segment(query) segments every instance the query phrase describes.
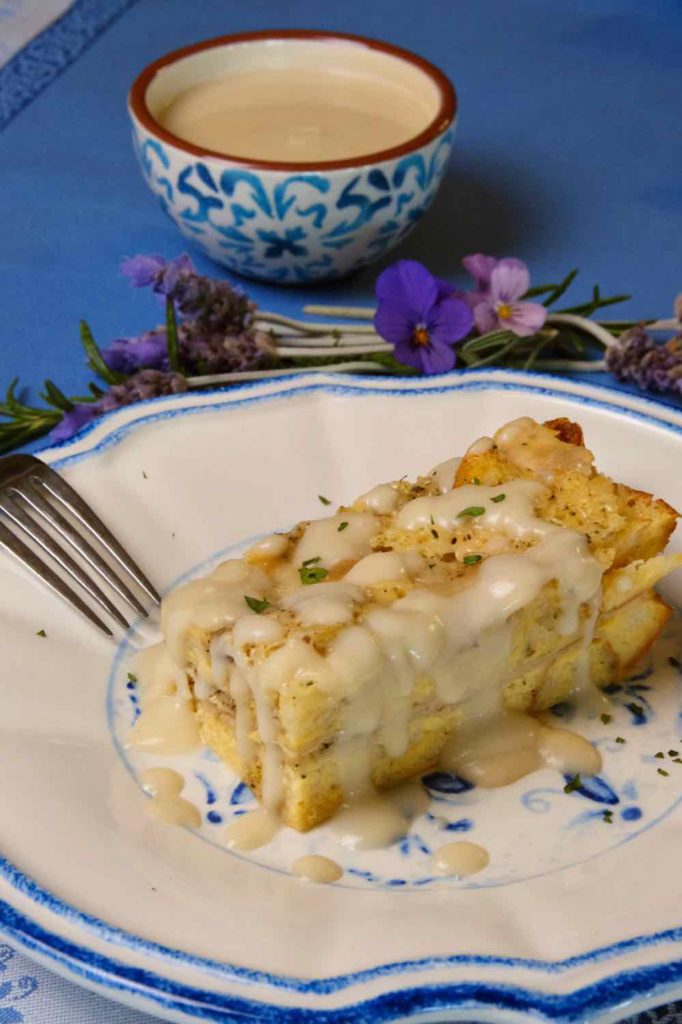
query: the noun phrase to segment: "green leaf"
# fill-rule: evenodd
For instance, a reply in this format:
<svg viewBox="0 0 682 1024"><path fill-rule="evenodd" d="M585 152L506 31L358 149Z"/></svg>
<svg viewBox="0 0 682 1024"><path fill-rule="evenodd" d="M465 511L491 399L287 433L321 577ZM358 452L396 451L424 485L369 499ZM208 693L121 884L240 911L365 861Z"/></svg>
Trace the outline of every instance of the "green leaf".
<svg viewBox="0 0 682 1024"><path fill-rule="evenodd" d="M331 504L331 500L320 494L319 496L318 494L318 499L323 505L327 506Z"/></svg>
<svg viewBox="0 0 682 1024"><path fill-rule="evenodd" d="M341 532L345 530L349 525L349 521L344 521L339 524L339 525L337 529L337 532Z"/></svg>
<svg viewBox="0 0 682 1024"><path fill-rule="evenodd" d="M578 269L574 269L568 273L564 279L549 295L544 301L544 305L548 307L558 300L568 289L578 273Z"/></svg>
<svg viewBox="0 0 682 1024"><path fill-rule="evenodd" d="M476 564L482 560L482 556L479 554L471 554L463 557L463 565L471 565Z"/></svg>
<svg viewBox="0 0 682 1024"><path fill-rule="evenodd" d="M88 359L88 363L92 369L97 374L110 385L114 385L122 382L127 379L125 375L112 370L107 366L95 341L92 333L87 323L83 319L80 322L80 336L82 345Z"/></svg>
<svg viewBox="0 0 682 1024"><path fill-rule="evenodd" d="M302 565L299 570L299 574L302 584L306 585L310 585L318 583L325 579L328 574L328 570L322 567L316 566L309 566Z"/></svg>
<svg viewBox="0 0 682 1024"><path fill-rule="evenodd" d="M44 392L40 395L47 403L64 412L69 412L73 410L75 404L48 378L44 384Z"/></svg>
<svg viewBox="0 0 682 1024"><path fill-rule="evenodd" d="M178 373L182 372L180 360L177 321L173 298L167 296L166 303L166 333L169 364L171 371Z"/></svg>
<svg viewBox="0 0 682 1024"><path fill-rule="evenodd" d="M260 614L267 609L271 605L267 599L259 599L248 595L244 595L244 600L248 607L256 614Z"/></svg>
<svg viewBox="0 0 682 1024"><path fill-rule="evenodd" d="M471 506L458 513L458 517L470 516L471 517L477 517L483 515L485 512L485 508L480 506Z"/></svg>
<svg viewBox="0 0 682 1024"><path fill-rule="evenodd" d="M302 562L303 567L307 567L315 564L321 561L321 556L316 556L306 560Z"/></svg>
<svg viewBox="0 0 682 1024"><path fill-rule="evenodd" d="M491 500L494 503L499 503L506 499L506 495L507 494L503 493L492 497Z"/></svg>

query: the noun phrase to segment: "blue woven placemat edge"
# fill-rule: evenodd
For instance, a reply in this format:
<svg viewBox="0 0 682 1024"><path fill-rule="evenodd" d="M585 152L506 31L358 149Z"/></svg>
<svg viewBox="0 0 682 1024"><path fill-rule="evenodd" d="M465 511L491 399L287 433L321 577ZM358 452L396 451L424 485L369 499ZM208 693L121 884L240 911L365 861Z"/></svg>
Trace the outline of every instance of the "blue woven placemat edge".
<svg viewBox="0 0 682 1024"><path fill-rule="evenodd" d="M4 128L93 44L102 33L139 0L76 0L67 11L31 40L0 69L0 131Z"/></svg>

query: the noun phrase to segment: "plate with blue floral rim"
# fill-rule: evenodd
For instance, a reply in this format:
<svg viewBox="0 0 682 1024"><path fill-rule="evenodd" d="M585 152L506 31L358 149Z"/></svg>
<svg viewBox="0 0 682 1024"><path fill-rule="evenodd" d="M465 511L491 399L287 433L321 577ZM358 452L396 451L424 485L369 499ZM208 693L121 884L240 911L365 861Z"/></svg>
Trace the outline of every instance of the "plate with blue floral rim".
<svg viewBox="0 0 682 1024"><path fill-rule="evenodd" d="M558 776L544 771L497 792L481 792L437 774L427 780L434 801L403 843L386 851L340 852L345 876L333 886L312 886L290 876L293 857L331 849L324 828L306 836L285 833L270 848L238 856L223 847L224 826L253 803L249 791L208 755L172 758L203 818L198 832L163 827L149 817L137 778L142 765L123 744L136 712L136 688L128 678L130 651L149 642L155 627L137 624L112 647L7 560L0 565L1 698L0 805L3 809L0 869L0 928L8 940L58 973L170 1021L262 1021L280 1024L339 1024L404 1021L613 1021L682 995L682 877L679 870L681 767L661 776L655 752L677 748L682 740L682 679L676 664L682 637L677 627L661 642L655 686L647 669L612 693L614 726L591 725L606 757L602 775L567 795ZM59 447L42 453L106 518L163 591L247 546L255 538L320 513L319 493L340 504L380 480L417 475L513 417L567 415L579 421L603 471L682 507L682 413L638 397L579 383L501 369L422 379L372 379L308 374L207 393L179 395L120 409ZM459 880L434 877L429 867L433 846L459 836L491 850L491 865L478 875ZM666 596L682 604L682 580L670 577Z"/></svg>

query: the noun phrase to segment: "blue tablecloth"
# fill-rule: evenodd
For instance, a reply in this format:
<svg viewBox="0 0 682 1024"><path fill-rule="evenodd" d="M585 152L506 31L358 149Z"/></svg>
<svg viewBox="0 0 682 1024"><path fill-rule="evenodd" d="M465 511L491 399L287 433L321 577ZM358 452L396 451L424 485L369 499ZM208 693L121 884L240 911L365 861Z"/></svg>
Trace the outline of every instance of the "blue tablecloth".
<svg viewBox="0 0 682 1024"><path fill-rule="evenodd" d="M682 210L680 106L682 91L682 7L677 0L406 0L355 0L314 6L304 0L79 0L0 68L0 276L0 387L16 375L33 391L50 375L68 392L80 392L89 378L78 343L77 320L87 318L101 343L150 327L155 315L148 296L132 292L117 272L122 255L158 251L169 257L186 247L150 196L134 162L125 105L128 86L141 67L165 51L214 34L270 27L315 27L375 35L420 52L444 68L459 92L460 117L454 160L434 209L398 253L420 258L442 277L457 277L460 257L472 250L518 256L529 262L535 282L557 279L573 265L583 271L567 298L580 300L597 281L605 292L631 292L635 297L614 315L668 317L674 295L682 289ZM0 1024L143 1024L151 1018L120 1008L57 979L0 944ZM370 303L375 267L344 283L315 289L315 302ZM312 293L248 284L249 293L265 308L296 313ZM45 12L43 0L0 0L0 62L15 46L5 28L27 3ZM671 1007L646 1017L662 1024L682 1022L682 1008ZM195 252L191 254L202 271L216 274L216 268Z"/></svg>

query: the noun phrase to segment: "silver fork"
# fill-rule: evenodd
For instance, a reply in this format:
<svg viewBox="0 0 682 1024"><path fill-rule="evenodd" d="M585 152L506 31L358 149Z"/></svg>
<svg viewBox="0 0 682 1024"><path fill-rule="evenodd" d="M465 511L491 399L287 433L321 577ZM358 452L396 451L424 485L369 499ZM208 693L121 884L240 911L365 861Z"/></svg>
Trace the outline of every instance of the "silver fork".
<svg viewBox="0 0 682 1024"><path fill-rule="evenodd" d="M49 563L45 561L16 534L25 534L73 581L102 609L124 628L129 628L128 620L92 577L54 537L55 532L134 612L146 617L150 612L130 587L134 585L156 605L160 604L160 597L148 579L102 521L72 487L50 467L33 456L20 454L0 458L0 539L0 548L15 556L54 592L66 600L108 637L113 637L113 631ZM118 563L116 572L103 556L102 548ZM68 512L78 521L78 528L63 513ZM99 545L100 550L92 544L91 539Z"/></svg>

